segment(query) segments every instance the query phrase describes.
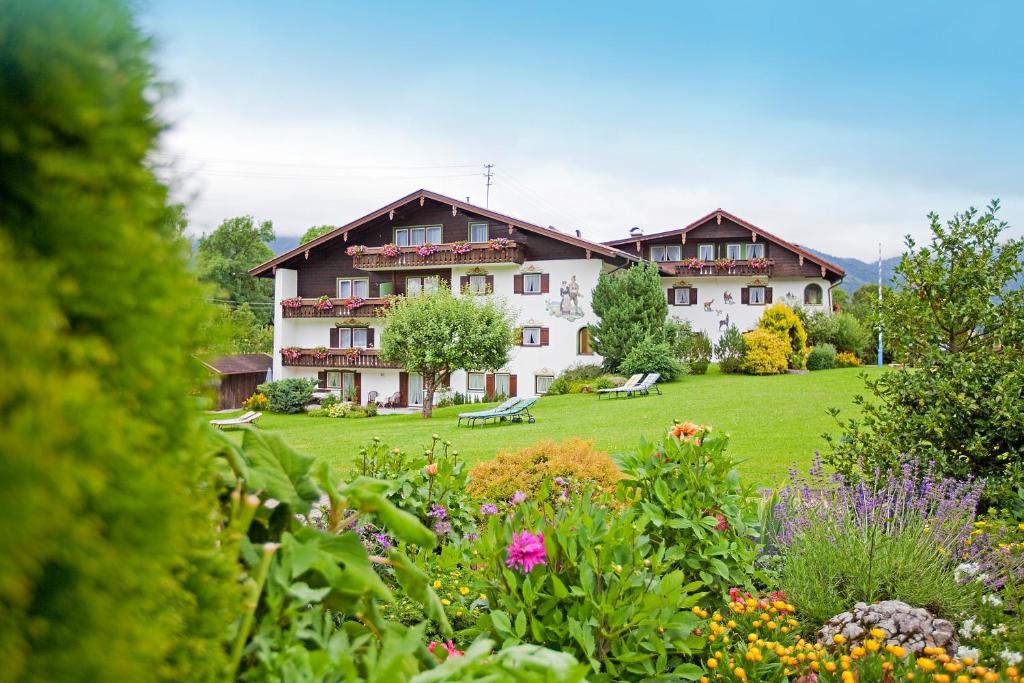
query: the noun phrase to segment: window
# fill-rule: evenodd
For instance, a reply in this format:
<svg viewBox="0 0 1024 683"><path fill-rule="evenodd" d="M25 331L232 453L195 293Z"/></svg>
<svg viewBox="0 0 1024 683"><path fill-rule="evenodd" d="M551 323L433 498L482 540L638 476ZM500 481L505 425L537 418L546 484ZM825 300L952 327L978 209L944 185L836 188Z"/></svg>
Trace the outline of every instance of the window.
<svg viewBox="0 0 1024 683"><path fill-rule="evenodd" d="M354 297L367 298L369 295L369 279L364 279L337 278L337 297L344 298Z"/></svg>
<svg viewBox="0 0 1024 683"><path fill-rule="evenodd" d="M368 345L368 328L355 328L343 327L338 329L338 348L366 348Z"/></svg>
<svg viewBox="0 0 1024 683"><path fill-rule="evenodd" d="M425 292L427 293L436 292L439 285L439 276L418 276L407 278L406 294L412 296Z"/></svg>
<svg viewBox="0 0 1024 683"><path fill-rule="evenodd" d="M749 244L745 245L745 259L760 258L764 258L765 250L765 245L763 244Z"/></svg>
<svg viewBox="0 0 1024 683"><path fill-rule="evenodd" d="M326 374L326 387L329 389L340 389L342 385L342 373L337 371L328 371Z"/></svg>
<svg viewBox="0 0 1024 683"><path fill-rule="evenodd" d="M470 275L468 279L468 291L472 294L488 294L487 279L487 275Z"/></svg>
<svg viewBox="0 0 1024 683"><path fill-rule="evenodd" d="M399 246L418 246L426 243L433 244L440 244L442 241L442 226L422 226L418 227L395 228L395 243Z"/></svg>
<svg viewBox="0 0 1024 683"><path fill-rule="evenodd" d="M510 374L505 373L503 374L494 374L494 395L509 397L511 390Z"/></svg>
<svg viewBox="0 0 1024 683"><path fill-rule="evenodd" d="M748 289L749 303L751 305L763 305L765 302L765 287L759 287L751 287Z"/></svg>
<svg viewBox="0 0 1024 683"><path fill-rule="evenodd" d="M467 387L468 391L477 392L481 392L485 391L485 374L477 372L468 372Z"/></svg>
<svg viewBox="0 0 1024 683"><path fill-rule="evenodd" d="M821 305L823 300L823 291L820 285L812 283L806 286L804 292L804 305Z"/></svg>
<svg viewBox="0 0 1024 683"><path fill-rule="evenodd" d="M674 301L675 305L691 305L690 296L690 288L687 287L674 288Z"/></svg>
<svg viewBox="0 0 1024 683"><path fill-rule="evenodd" d="M548 392L550 386L554 380L554 376L548 375L537 375L535 378L535 393L540 394L544 394Z"/></svg>
<svg viewBox="0 0 1024 683"><path fill-rule="evenodd" d="M742 249L740 244L728 244L726 247L726 258L733 260L741 260L741 255Z"/></svg>
<svg viewBox="0 0 1024 683"><path fill-rule="evenodd" d="M650 248L651 260L660 262L669 261L681 261L682 257L681 253L682 249L681 245L657 245Z"/></svg>
<svg viewBox="0 0 1024 683"><path fill-rule="evenodd" d="M358 401L360 397L357 394L355 383L355 373L351 372L344 372L342 375L342 385L341 389L342 397L346 400Z"/></svg>
<svg viewBox="0 0 1024 683"><path fill-rule="evenodd" d="M542 277L540 273L527 273L523 275L523 294L540 294L542 290Z"/></svg>
<svg viewBox="0 0 1024 683"><path fill-rule="evenodd" d="M593 352L590 343L589 327L583 327L578 331L577 340L577 351L578 355L592 355Z"/></svg>
<svg viewBox="0 0 1024 683"><path fill-rule="evenodd" d="M522 330L522 346L541 346L541 328L537 327L524 327Z"/></svg>
<svg viewBox="0 0 1024 683"><path fill-rule="evenodd" d="M473 243L483 243L489 241L489 227L488 223L469 223L469 241Z"/></svg>
<svg viewBox="0 0 1024 683"><path fill-rule="evenodd" d="M698 259L705 261L713 261L715 258L715 248L713 244L700 244L698 247Z"/></svg>

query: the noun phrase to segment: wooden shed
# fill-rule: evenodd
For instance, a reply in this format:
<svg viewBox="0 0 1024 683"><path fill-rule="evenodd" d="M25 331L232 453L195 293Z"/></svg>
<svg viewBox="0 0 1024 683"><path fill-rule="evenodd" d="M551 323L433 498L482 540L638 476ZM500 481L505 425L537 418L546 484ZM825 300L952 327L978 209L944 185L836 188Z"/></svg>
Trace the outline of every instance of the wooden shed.
<svg viewBox="0 0 1024 683"><path fill-rule="evenodd" d="M219 380L218 389L217 410L240 408L245 400L255 392L258 385L268 381L273 359L269 354L259 353L255 354L241 354L218 357L203 363Z"/></svg>

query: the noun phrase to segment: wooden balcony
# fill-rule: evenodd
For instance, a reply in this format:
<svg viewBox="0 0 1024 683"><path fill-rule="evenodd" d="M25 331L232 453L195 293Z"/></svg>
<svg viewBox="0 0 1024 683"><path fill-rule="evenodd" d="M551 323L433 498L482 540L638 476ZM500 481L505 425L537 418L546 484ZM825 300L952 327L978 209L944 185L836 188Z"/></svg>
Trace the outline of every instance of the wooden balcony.
<svg viewBox="0 0 1024 683"><path fill-rule="evenodd" d="M361 305L351 308L347 306L353 300L337 298L331 298L332 308L324 310L316 307L317 298L293 298L282 302L282 312L284 318L314 318L365 317L383 317L389 305L388 298L371 298L363 299Z"/></svg>
<svg viewBox="0 0 1024 683"><path fill-rule="evenodd" d="M766 266L758 267L753 267L746 261L735 261L731 267L720 267L712 263L706 263L700 267L689 266L681 262L674 263L676 276L705 276L725 277L732 276L760 276L771 277L774 263L770 261Z"/></svg>
<svg viewBox="0 0 1024 683"><path fill-rule="evenodd" d="M399 253L390 257L384 253L384 247L367 247L360 253L353 254L353 263L356 268L369 271L394 270L398 269L447 267L459 265L512 264L522 264L525 259L525 249L519 244L510 240L507 247L495 249L486 243L468 245L470 250L460 253L455 250L455 245L450 243L435 245L436 251L428 255L421 255L417 252L421 246L398 247Z"/></svg>
<svg viewBox="0 0 1024 683"><path fill-rule="evenodd" d="M327 368L360 368L401 369L401 365L382 362L380 358L378 349L329 349L323 358L314 353L314 349L305 348L299 350L299 357L290 357L282 351L282 365L289 366Z"/></svg>

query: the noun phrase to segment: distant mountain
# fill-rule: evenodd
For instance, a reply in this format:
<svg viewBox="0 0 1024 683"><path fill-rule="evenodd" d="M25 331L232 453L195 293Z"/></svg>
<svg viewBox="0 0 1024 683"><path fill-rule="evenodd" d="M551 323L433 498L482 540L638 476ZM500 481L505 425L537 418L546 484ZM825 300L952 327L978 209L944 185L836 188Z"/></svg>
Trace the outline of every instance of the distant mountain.
<svg viewBox="0 0 1024 683"><path fill-rule="evenodd" d="M877 285L878 279L878 262L865 262L858 259L847 257L838 257L805 246L801 247L843 268L847 272L840 287L851 294L857 289L866 284ZM900 261L901 256L887 258L882 260L882 282L887 285L891 282L895 268Z"/></svg>
<svg viewBox="0 0 1024 683"><path fill-rule="evenodd" d="M296 247L299 243L299 238L294 236L283 236L275 238L275 239L269 244L275 255L279 255Z"/></svg>

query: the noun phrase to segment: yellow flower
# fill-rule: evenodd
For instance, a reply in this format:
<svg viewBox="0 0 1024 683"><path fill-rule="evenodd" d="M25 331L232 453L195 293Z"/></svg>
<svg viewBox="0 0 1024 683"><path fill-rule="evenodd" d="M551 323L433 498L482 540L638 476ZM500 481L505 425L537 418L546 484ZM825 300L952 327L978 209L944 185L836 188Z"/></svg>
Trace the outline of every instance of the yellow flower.
<svg viewBox="0 0 1024 683"><path fill-rule="evenodd" d="M707 666L708 668L713 670L713 669L717 668L718 664L717 660L714 658L710 658L707 662Z"/></svg>
<svg viewBox="0 0 1024 683"><path fill-rule="evenodd" d="M1024 522L1018 524L1018 529L1024 531Z"/></svg>
<svg viewBox="0 0 1024 683"><path fill-rule="evenodd" d="M463 586L459 588L459 593L462 595L467 595L470 591L469 587Z"/></svg>
<svg viewBox="0 0 1024 683"><path fill-rule="evenodd" d="M450 600L446 598L441 599L441 603L445 606L447 606L451 604Z"/></svg>
<svg viewBox="0 0 1024 683"><path fill-rule="evenodd" d="M745 681L747 677L746 671L740 667L736 667L733 672L736 678L742 681Z"/></svg>
<svg viewBox="0 0 1024 683"><path fill-rule="evenodd" d="M876 652L879 650L880 646L878 641L872 639L868 639L864 641L865 648L870 652Z"/></svg>
<svg viewBox="0 0 1024 683"><path fill-rule="evenodd" d="M433 583L433 588L436 589L440 589L442 585L441 581L436 579Z"/></svg>
<svg viewBox="0 0 1024 683"><path fill-rule="evenodd" d="M917 659L916 663L919 668L926 672L930 672L936 668L936 663L930 659L922 657Z"/></svg>
<svg viewBox="0 0 1024 683"><path fill-rule="evenodd" d="M880 640L884 640L886 637L886 633L884 630L877 628L872 628L869 633L874 638Z"/></svg>
<svg viewBox="0 0 1024 683"><path fill-rule="evenodd" d="M846 642L846 638L841 634L835 634L833 637L833 641L837 644L843 644Z"/></svg>
<svg viewBox="0 0 1024 683"><path fill-rule="evenodd" d="M481 593L479 595L479 599L482 600L486 600L487 598L487 596L485 594Z"/></svg>

